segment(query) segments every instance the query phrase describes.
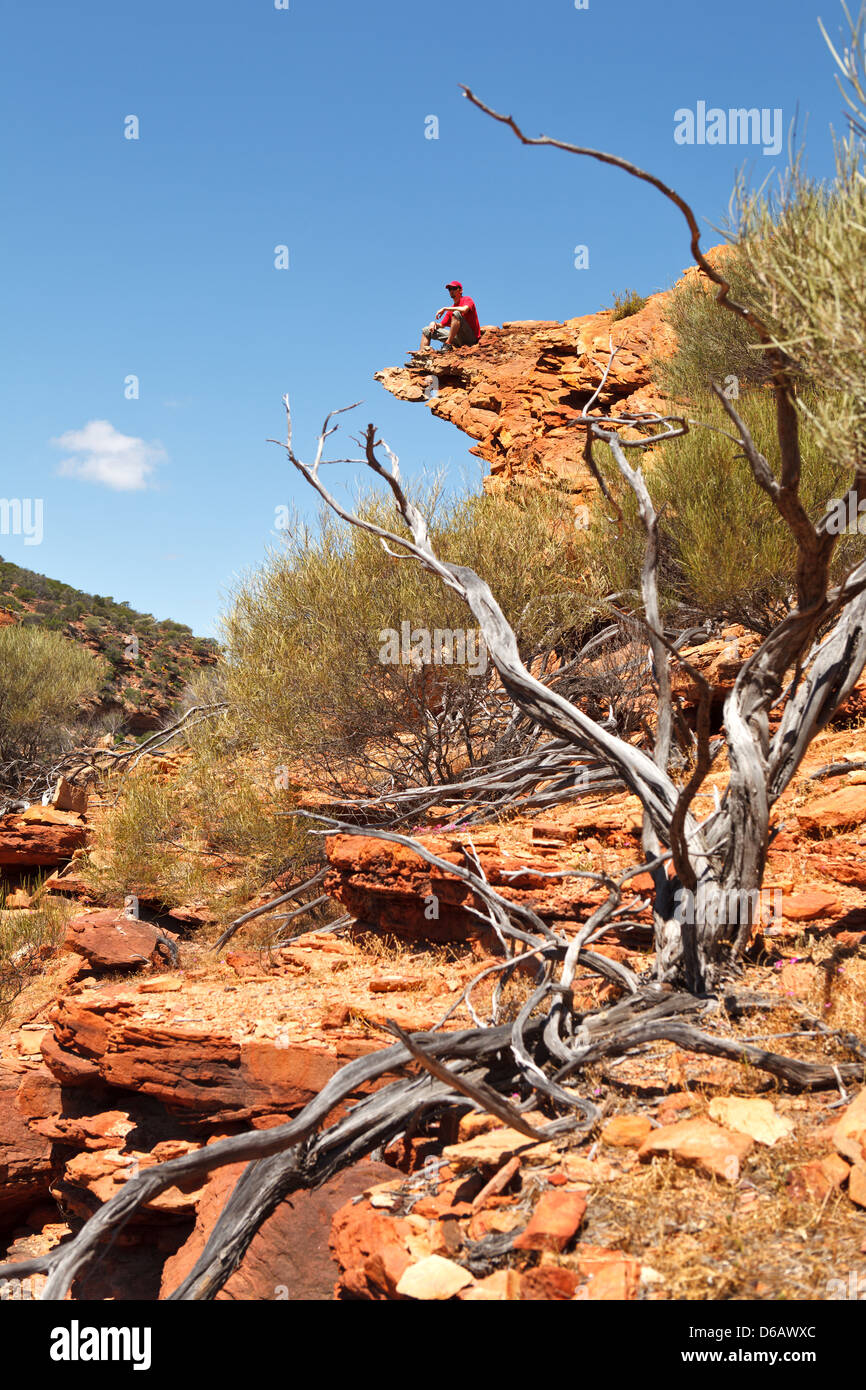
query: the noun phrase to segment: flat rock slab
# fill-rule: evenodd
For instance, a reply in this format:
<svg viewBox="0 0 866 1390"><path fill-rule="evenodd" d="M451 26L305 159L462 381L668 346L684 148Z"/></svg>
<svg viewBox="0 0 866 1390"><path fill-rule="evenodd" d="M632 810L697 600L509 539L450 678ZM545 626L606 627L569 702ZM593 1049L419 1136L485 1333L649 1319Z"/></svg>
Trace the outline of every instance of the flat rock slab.
<svg viewBox="0 0 866 1390"><path fill-rule="evenodd" d="M859 825L866 821L866 785L856 784L846 786L808 803L807 807L798 809L798 820L801 827L808 832L816 832Z"/></svg>
<svg viewBox="0 0 866 1390"><path fill-rule="evenodd" d="M158 931L151 923L126 916L123 912L111 909L90 912L79 915L68 924L65 942L66 947L84 957L92 968L97 971L141 970L152 964L164 962L169 954L164 938L170 934Z"/></svg>
<svg viewBox="0 0 866 1390"><path fill-rule="evenodd" d="M605 1143L615 1147L638 1148L647 1138L652 1130L652 1125L648 1117L636 1114L614 1116L602 1129L602 1138Z"/></svg>
<svg viewBox="0 0 866 1390"><path fill-rule="evenodd" d="M717 1097L710 1102L709 1111L711 1119L738 1133L747 1135L759 1143L771 1146L792 1132L795 1126L792 1121L780 1115L769 1100L749 1097Z"/></svg>
<svg viewBox="0 0 866 1390"><path fill-rule="evenodd" d="M427 989L381 995L371 991L370 984L382 975L381 961L367 957L350 944L316 937L275 955L267 970L257 954L241 980L228 963L216 966L217 977L184 970L115 982L92 982L65 992L48 1017L54 1030L42 1039L42 1057L53 1076L66 1087L104 1086L154 1099L171 1111L213 1123L241 1121L264 1115L288 1117L317 1094L343 1063L381 1047L381 1037L367 1019L391 1016L410 1032L428 1030L463 992L463 975L449 969L447 982L435 974ZM336 997L348 1017L339 1027L325 1027L322 1004ZM469 1016L458 1010L448 1024L463 1027ZM128 1109L126 1097L108 1102L105 1109Z"/></svg>
<svg viewBox="0 0 866 1390"><path fill-rule="evenodd" d="M586 1212L587 1204L582 1194L574 1191L560 1189L542 1194L525 1229L514 1241L514 1249L546 1251L558 1253L565 1249L576 1234Z"/></svg>
<svg viewBox="0 0 866 1390"><path fill-rule="evenodd" d="M397 1294L402 1297L428 1301L438 1301L447 1300L474 1283L473 1277L467 1270L448 1258L432 1253L406 1269L397 1284Z"/></svg>
<svg viewBox="0 0 866 1390"><path fill-rule="evenodd" d="M0 818L0 865L18 870L37 867L55 866L69 860L76 849L83 847L87 840L87 826L79 815L41 806L29 807L24 813L14 813Z"/></svg>
<svg viewBox="0 0 866 1390"><path fill-rule="evenodd" d="M754 1140L747 1135L739 1134L723 1128L704 1118L682 1121L655 1130L638 1151L639 1158L646 1162L660 1154L668 1154L678 1161L733 1182L739 1179L741 1161L753 1149Z"/></svg>

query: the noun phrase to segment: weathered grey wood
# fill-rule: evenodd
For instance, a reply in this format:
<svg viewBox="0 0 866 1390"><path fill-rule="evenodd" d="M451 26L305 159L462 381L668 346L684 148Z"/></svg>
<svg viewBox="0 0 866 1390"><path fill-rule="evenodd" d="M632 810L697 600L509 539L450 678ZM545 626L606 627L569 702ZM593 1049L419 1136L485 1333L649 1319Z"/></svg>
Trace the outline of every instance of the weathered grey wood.
<svg viewBox="0 0 866 1390"><path fill-rule="evenodd" d="M282 894L236 918L220 936L214 946L213 950L220 950L231 938L239 928L252 920L272 911L277 907L295 898L302 892L314 887L323 882L329 871L330 866L326 865L308 879ZM314 902L305 904L297 910L297 915L321 903L323 899L320 895ZM288 914L282 921L288 920L293 914Z"/></svg>

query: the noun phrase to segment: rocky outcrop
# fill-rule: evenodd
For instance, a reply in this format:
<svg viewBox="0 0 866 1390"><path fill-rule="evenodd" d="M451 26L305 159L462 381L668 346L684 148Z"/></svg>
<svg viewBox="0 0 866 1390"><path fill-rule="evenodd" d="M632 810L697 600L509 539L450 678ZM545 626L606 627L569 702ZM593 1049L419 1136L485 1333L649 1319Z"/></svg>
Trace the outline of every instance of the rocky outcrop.
<svg viewBox="0 0 866 1390"><path fill-rule="evenodd" d="M510 826L485 827L461 832L418 835L418 842L448 864L465 866L464 845L473 845L488 881L508 899L528 904L545 919L565 924L583 921L605 894L581 878L550 879L551 857L572 859L598 846L599 833L622 852L623 864L634 850L642 826L637 798L623 794L606 800L562 806L532 822ZM333 835L326 840L326 852L332 871L324 885L362 924L407 940L450 941L476 939L489 944L491 933L468 909L476 899L465 882L429 864L407 847L360 835Z"/></svg>
<svg viewBox="0 0 866 1390"><path fill-rule="evenodd" d="M51 1170L51 1143L28 1125L26 1113L18 1103L18 1094L21 1078L19 1072L4 1068L0 1073L0 1224L4 1224L12 1217L36 1206L40 1198L47 1197Z"/></svg>
<svg viewBox="0 0 866 1390"><path fill-rule="evenodd" d="M265 1128L288 1120L313 1098L341 1065L381 1046L386 1018L397 1018L408 1030L429 1029L454 1005L453 1027L469 1021L459 999L476 961L413 970L413 958L390 957L388 964L350 942L314 934L271 954L237 950L206 969L172 970L122 982L104 982L88 971L88 960L59 955L47 964L57 1002L45 1004L40 1020L0 1034L0 1231L19 1231L8 1250L20 1259L67 1235L141 1169L200 1147L241 1127ZM157 1298L161 1281L173 1288L194 1264L238 1173L234 1167L182 1188L170 1188L137 1212L124 1233L123 1253L83 1280L75 1298ZM224 1297L330 1298L339 1272L327 1248L333 1212L370 1184L392 1177L395 1167L375 1162L341 1174L318 1190L286 1199L267 1224ZM408 1137L388 1158L410 1165L430 1141ZM365 1086L334 1112L334 1119L365 1092Z"/></svg>
<svg viewBox="0 0 866 1390"><path fill-rule="evenodd" d="M114 908L83 913L72 919L67 926L65 944L68 949L82 956L94 971L140 971L150 964L169 963L177 951L172 947L176 939L174 934L159 930L148 922L130 917Z"/></svg>
<svg viewBox="0 0 866 1390"><path fill-rule="evenodd" d="M491 492L515 482L556 487L580 496L594 485L582 456L584 433L573 426L594 396L592 411L616 417L664 410L669 404L653 381L655 359L667 357L675 347L675 335L663 316L669 291L652 294L638 313L613 321L610 309L563 321L515 321L485 328L477 346L419 356L403 368L387 368L375 377L396 398L423 403L435 416L447 420L476 441L470 452L488 462L491 470L483 485ZM692 266L684 272L683 279L697 279L698 271ZM709 252L711 260L723 253L724 247Z"/></svg>
<svg viewBox="0 0 866 1390"><path fill-rule="evenodd" d="M62 864L70 859L75 850L85 845L87 837L87 827L81 814L71 811L63 811L51 806L34 805L21 812L9 814L0 818L0 867L16 871Z"/></svg>

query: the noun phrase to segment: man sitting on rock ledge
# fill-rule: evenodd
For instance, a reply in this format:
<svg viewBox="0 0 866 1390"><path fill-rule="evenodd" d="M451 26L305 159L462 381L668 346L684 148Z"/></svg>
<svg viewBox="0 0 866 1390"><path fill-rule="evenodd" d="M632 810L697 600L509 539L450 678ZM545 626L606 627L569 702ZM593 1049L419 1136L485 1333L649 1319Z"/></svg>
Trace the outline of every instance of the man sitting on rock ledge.
<svg viewBox="0 0 866 1390"><path fill-rule="evenodd" d="M430 350L431 340L444 342L443 352L455 347L476 345L480 338L480 327L475 304L471 298L463 295L463 288L461 282L453 281L446 285L452 300L452 308L444 307L437 312L434 320L424 329L419 352L424 353Z"/></svg>

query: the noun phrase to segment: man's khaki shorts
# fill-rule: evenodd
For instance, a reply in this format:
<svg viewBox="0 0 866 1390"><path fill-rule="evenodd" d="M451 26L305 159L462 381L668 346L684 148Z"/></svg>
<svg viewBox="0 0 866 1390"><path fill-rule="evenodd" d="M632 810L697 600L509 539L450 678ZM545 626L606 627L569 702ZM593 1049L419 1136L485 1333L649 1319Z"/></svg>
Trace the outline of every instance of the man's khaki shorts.
<svg viewBox="0 0 866 1390"><path fill-rule="evenodd" d="M476 340L466 319L459 313L455 315L459 320L454 342L454 346L461 346L474 345ZM424 329L424 333L430 337L431 341L447 342L450 334L450 326L442 326L434 321Z"/></svg>

